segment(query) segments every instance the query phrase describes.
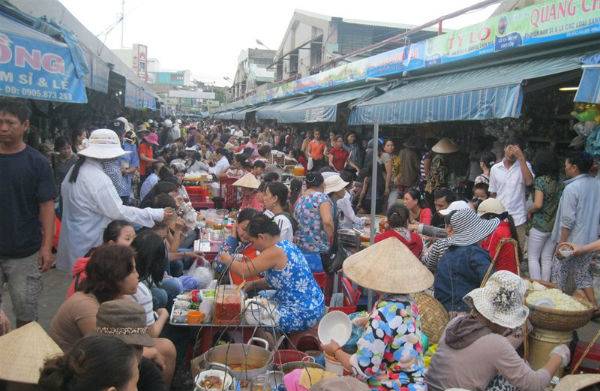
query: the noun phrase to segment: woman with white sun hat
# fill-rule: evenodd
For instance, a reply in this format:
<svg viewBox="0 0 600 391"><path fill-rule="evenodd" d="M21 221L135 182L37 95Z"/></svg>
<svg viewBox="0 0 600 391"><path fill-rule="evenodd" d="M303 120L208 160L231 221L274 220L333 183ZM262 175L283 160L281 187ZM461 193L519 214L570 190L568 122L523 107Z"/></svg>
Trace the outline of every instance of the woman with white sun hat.
<svg viewBox="0 0 600 391"><path fill-rule="evenodd" d="M169 210L147 208L141 209L123 205L122 201L106 170L114 160L128 153L122 149L119 138L114 131L107 129L98 129L91 133L88 146L78 153L79 159L67 174L61 186L61 192L63 199L63 217L57 257L57 267L62 270L70 271L76 259L83 256L92 248L102 243L102 231L111 221L119 219L150 228L173 212Z"/></svg>
<svg viewBox="0 0 600 391"><path fill-rule="evenodd" d="M553 349L545 366L535 371L520 357L515 349L522 341L506 337L510 331L522 327L528 316L529 310L524 304L524 295L526 291L526 283L518 275L503 270L493 274L483 288L474 289L464 297L464 301L471 307L471 313L451 320L441 338L426 375L426 380L430 391L439 391L458 387L474 391L492 390L513 391L519 390L542 391L548 386L555 372L569 363L570 353L567 345L559 345Z"/></svg>

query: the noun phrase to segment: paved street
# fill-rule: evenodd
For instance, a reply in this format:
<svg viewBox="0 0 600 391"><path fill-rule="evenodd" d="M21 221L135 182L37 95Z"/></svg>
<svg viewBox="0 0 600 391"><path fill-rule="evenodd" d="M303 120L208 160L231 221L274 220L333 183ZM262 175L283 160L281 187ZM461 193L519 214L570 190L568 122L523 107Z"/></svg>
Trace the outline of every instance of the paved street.
<svg viewBox="0 0 600 391"><path fill-rule="evenodd" d="M43 281L44 285L42 295L40 299L39 314L39 323L47 330L50 322L56 311L64 299L66 290L69 284L69 280L67 276L64 272L53 269L43 275ZM2 297L3 307L12 322L14 328L15 320L12 310L12 304L10 300L10 296L5 286L2 290Z"/></svg>

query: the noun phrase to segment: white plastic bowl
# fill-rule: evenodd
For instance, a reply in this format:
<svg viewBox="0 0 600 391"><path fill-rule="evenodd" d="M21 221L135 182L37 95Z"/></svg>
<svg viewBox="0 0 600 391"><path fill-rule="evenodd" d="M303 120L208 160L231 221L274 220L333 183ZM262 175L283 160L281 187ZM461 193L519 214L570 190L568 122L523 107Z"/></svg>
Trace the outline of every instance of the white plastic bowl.
<svg viewBox="0 0 600 391"><path fill-rule="evenodd" d="M352 330L352 323L348 315L340 311L333 311L326 314L319 323L318 330L318 335L319 339L322 344L328 344L333 340L341 346L344 346L350 338Z"/></svg>

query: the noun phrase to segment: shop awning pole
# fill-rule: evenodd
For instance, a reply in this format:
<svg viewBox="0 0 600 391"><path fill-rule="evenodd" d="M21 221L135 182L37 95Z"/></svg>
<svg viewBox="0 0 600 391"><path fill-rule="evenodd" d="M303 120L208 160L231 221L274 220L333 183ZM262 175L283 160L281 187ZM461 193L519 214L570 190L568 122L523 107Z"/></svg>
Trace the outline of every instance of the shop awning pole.
<svg viewBox="0 0 600 391"><path fill-rule="evenodd" d="M372 164L371 187L371 204L370 215L371 219L370 232L370 242L371 246L374 242L374 238L376 233L376 205L377 193L378 163L378 148L379 128L379 124L374 124L373 143Z"/></svg>
<svg viewBox="0 0 600 391"><path fill-rule="evenodd" d="M370 216L371 220L370 229L370 244L373 245L376 231L376 210L377 192L378 164L379 132L379 123L374 124L373 140L372 147L373 145L372 162L371 189L371 205ZM373 302L373 294L372 290L368 290L368 309L371 309Z"/></svg>

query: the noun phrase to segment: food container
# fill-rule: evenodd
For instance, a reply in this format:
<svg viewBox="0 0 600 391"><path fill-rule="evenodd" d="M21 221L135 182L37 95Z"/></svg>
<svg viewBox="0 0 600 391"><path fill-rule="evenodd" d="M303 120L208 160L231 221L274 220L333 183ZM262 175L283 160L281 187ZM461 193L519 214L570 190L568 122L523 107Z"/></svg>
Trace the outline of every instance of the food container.
<svg viewBox="0 0 600 391"><path fill-rule="evenodd" d="M205 317L204 313L201 312L197 310L189 310L187 316L187 323L190 324L199 324L203 323Z"/></svg>
<svg viewBox="0 0 600 391"><path fill-rule="evenodd" d="M219 364L228 368L233 377L241 381L246 381L254 379L259 375L263 375L271 368L273 361L273 355L269 350L269 343L263 339L254 337L249 340L248 344L234 343L220 345L212 348L202 355L199 359L195 359L194 365L198 365L199 368L206 368L215 364ZM251 345L258 342L261 346Z"/></svg>
<svg viewBox="0 0 600 391"><path fill-rule="evenodd" d="M572 331L584 326L591 320L595 309L586 301L577 299L589 309L581 311L568 311L555 309L542 306L538 306L526 303L530 310L529 319L533 326L548 330L559 331Z"/></svg>
<svg viewBox="0 0 600 391"><path fill-rule="evenodd" d="M301 165L300 164L293 167L292 174L295 176L305 176L306 172L305 168Z"/></svg>
<svg viewBox="0 0 600 391"><path fill-rule="evenodd" d="M241 322L242 305L244 297L243 293L236 285L222 285L217 287L215 298L214 324L227 325L240 324Z"/></svg>

